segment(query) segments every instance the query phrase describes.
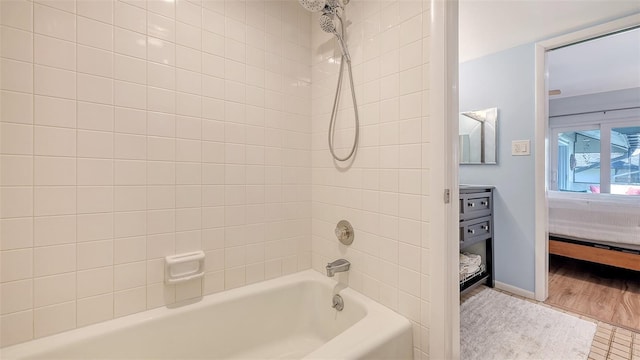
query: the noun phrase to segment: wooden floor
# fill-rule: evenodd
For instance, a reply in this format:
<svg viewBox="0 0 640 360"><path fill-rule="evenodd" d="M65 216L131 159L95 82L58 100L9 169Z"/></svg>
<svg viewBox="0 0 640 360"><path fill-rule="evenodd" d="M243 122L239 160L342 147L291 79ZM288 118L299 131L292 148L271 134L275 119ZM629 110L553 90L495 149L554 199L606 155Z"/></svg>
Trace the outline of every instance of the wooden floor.
<svg viewBox="0 0 640 360"><path fill-rule="evenodd" d="M545 303L596 319L613 325L629 329L636 332L640 332L640 272L622 269L556 256L550 254L549 265L549 296Z"/></svg>

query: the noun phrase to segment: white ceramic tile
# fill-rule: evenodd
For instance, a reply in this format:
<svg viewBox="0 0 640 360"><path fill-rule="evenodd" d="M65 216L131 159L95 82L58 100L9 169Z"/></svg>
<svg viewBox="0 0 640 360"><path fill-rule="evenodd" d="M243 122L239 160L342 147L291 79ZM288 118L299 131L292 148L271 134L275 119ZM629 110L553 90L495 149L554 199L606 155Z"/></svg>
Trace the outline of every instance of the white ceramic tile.
<svg viewBox="0 0 640 360"><path fill-rule="evenodd" d="M16 281L0 284L0 314L4 315L7 314L31 309L33 306L33 283L31 279L28 280Z"/></svg>
<svg viewBox="0 0 640 360"><path fill-rule="evenodd" d="M76 274L73 272L64 274L44 277L35 278L33 282L33 290L34 308L75 300L76 296Z"/></svg>
<svg viewBox="0 0 640 360"><path fill-rule="evenodd" d="M146 163L143 161L115 160L115 185L146 185L146 172L147 170Z"/></svg>
<svg viewBox="0 0 640 360"><path fill-rule="evenodd" d="M127 237L140 236L146 234L146 224L147 222L146 217L147 217L145 212L124 212L120 213L115 213L115 237Z"/></svg>
<svg viewBox="0 0 640 360"><path fill-rule="evenodd" d="M33 314L34 320L33 324L34 330L34 336L37 338L57 333L75 328L76 324L76 303L74 301L64 303L35 309Z"/></svg>
<svg viewBox="0 0 640 360"><path fill-rule="evenodd" d="M116 107L115 110L115 131L118 132L132 134L146 135L146 117L147 115L145 111L130 108Z"/></svg>
<svg viewBox="0 0 640 360"><path fill-rule="evenodd" d="M152 235L147 237L147 259L160 258L164 258L164 256L170 255L174 254L175 244L175 234L171 233L172 234L164 234Z"/></svg>
<svg viewBox="0 0 640 360"><path fill-rule="evenodd" d="M175 164L170 162L153 161L147 163L147 185L160 185L175 184ZM163 142L158 142L157 145L159 146L163 144ZM173 142L169 142L169 144L173 144ZM155 152L150 151L150 154ZM149 143L155 143L154 141Z"/></svg>
<svg viewBox="0 0 640 360"><path fill-rule="evenodd" d="M225 114L225 105L224 101L217 99L212 99L204 97L202 100L202 114L204 118L211 120L224 120L226 115Z"/></svg>
<svg viewBox="0 0 640 360"><path fill-rule="evenodd" d="M29 63L12 60L4 58L0 60L1 72L2 77L0 82L2 90L7 90L30 93L34 90L33 81L34 76L33 71L33 65Z"/></svg>
<svg viewBox="0 0 640 360"><path fill-rule="evenodd" d="M105 267L77 272L77 298L79 299L102 294L113 293L113 268L109 266Z"/></svg>
<svg viewBox="0 0 640 360"><path fill-rule="evenodd" d="M203 9L203 19L202 17L203 24L203 29L224 36L225 34L225 18L223 14L216 11L212 11L208 9ZM221 6L224 7L224 5Z"/></svg>
<svg viewBox="0 0 640 360"><path fill-rule="evenodd" d="M123 290L138 287L146 284L146 261L138 261L140 262L135 262L114 266L114 287L115 291Z"/></svg>
<svg viewBox="0 0 640 360"><path fill-rule="evenodd" d="M105 240L103 241L95 241L80 243L77 244L77 266L78 270L83 270L100 267L108 266L113 264L113 240Z"/></svg>
<svg viewBox="0 0 640 360"><path fill-rule="evenodd" d="M71 41L75 41L76 33L76 28L75 17L73 14L47 6L43 6L38 4L34 4L34 33L45 34L65 40Z"/></svg>
<svg viewBox="0 0 640 360"><path fill-rule="evenodd" d="M33 274L33 254L32 249L20 249L18 250L9 250L0 252L2 274L0 274L0 281L1 283L12 281L26 279L30 278Z"/></svg>
<svg viewBox="0 0 640 360"><path fill-rule="evenodd" d="M72 100L43 96L35 96L35 114L34 121L36 125L57 126L62 127L75 128L77 123L76 118L76 102Z"/></svg>
<svg viewBox="0 0 640 360"><path fill-rule="evenodd" d="M113 107L104 105L78 101L77 104L77 123L79 129L109 131L113 131L114 125L114 111Z"/></svg>
<svg viewBox="0 0 640 360"><path fill-rule="evenodd" d="M220 78L225 78L225 61L224 57L220 56L203 53L202 56L202 73Z"/></svg>
<svg viewBox="0 0 640 360"><path fill-rule="evenodd" d="M225 47L224 44L225 40L224 36L212 32L204 31L202 33L202 51L206 52L213 55L224 56Z"/></svg>
<svg viewBox="0 0 640 360"><path fill-rule="evenodd" d="M0 158L0 170L1 182L3 186L29 185L33 185L33 159L31 156L9 155L2 155Z"/></svg>
<svg viewBox="0 0 640 360"><path fill-rule="evenodd" d="M113 160L101 159L77 159L77 185L113 185L114 182L113 177L113 168L114 170Z"/></svg>
<svg viewBox="0 0 640 360"><path fill-rule="evenodd" d="M233 268L225 269L224 274L225 272L225 289L230 289L245 285L246 283L246 276L245 267L239 267Z"/></svg>
<svg viewBox="0 0 640 360"><path fill-rule="evenodd" d="M173 42L175 41L175 28L176 28L174 20L168 17L163 16L152 13L147 13L147 34L152 37L161 39Z"/></svg>
<svg viewBox="0 0 640 360"><path fill-rule="evenodd" d="M175 65L176 52L176 48L174 44L170 42L161 39L150 37L148 37L147 59L150 61L166 65Z"/></svg>
<svg viewBox="0 0 640 360"><path fill-rule="evenodd" d="M115 186L115 198L114 207L115 211L135 211L146 210L146 188L143 186Z"/></svg>
<svg viewBox="0 0 640 360"><path fill-rule="evenodd" d="M34 152L36 155L57 156L76 156L76 143L75 145L76 131L72 129L56 128L52 127L36 126L34 133L34 143L35 141Z"/></svg>
<svg viewBox="0 0 640 360"><path fill-rule="evenodd" d="M176 301L181 301L200 297L202 294L202 279L197 281L192 281L184 283L178 284L176 285L175 290Z"/></svg>
<svg viewBox="0 0 640 360"><path fill-rule="evenodd" d="M4 219L0 220L0 250L11 250L31 247L33 244L33 218L14 218L12 219Z"/></svg>
<svg viewBox="0 0 640 360"><path fill-rule="evenodd" d="M171 66L156 63L152 62L147 62L147 73L148 85L155 87L171 90L175 89L176 85L176 79L175 68Z"/></svg>
<svg viewBox="0 0 640 360"><path fill-rule="evenodd" d="M76 219L75 214L71 216L38 217L34 218L34 246L44 246L76 243Z"/></svg>
<svg viewBox="0 0 640 360"><path fill-rule="evenodd" d="M75 158L65 157L36 156L34 159L34 185L76 185L76 162Z"/></svg>
<svg viewBox="0 0 640 360"><path fill-rule="evenodd" d="M0 44L0 48L2 52L2 56L11 59L29 62L33 61L33 33L9 27L2 26L1 36L2 44Z"/></svg>
<svg viewBox="0 0 640 360"><path fill-rule="evenodd" d="M147 1L143 0L120 0L123 1L123 2L142 9L147 9Z"/></svg>
<svg viewBox="0 0 640 360"><path fill-rule="evenodd" d="M18 28L23 30L32 31L33 27L33 4L29 1L3 1L0 5L2 7L0 12L1 18L0 18L2 25L6 25Z"/></svg>
<svg viewBox="0 0 640 360"><path fill-rule="evenodd" d="M147 189L147 209L150 210L169 209L175 207L175 188L172 186L148 186Z"/></svg>
<svg viewBox="0 0 640 360"><path fill-rule="evenodd" d="M399 55L399 69L404 70L409 69L422 64L422 56L421 58L422 50L422 41L415 41L415 42L405 45L400 48Z"/></svg>
<svg viewBox="0 0 640 360"><path fill-rule="evenodd" d="M36 34L34 38L34 43L33 47L34 51L34 62L37 64L49 66L69 70L76 70L76 47L74 43L69 41L61 40L48 36L44 36Z"/></svg>
<svg viewBox="0 0 640 360"><path fill-rule="evenodd" d="M146 87L143 85L136 84L120 81L115 81L114 99L115 105L120 106L138 109L147 109L146 96Z"/></svg>
<svg viewBox="0 0 640 360"><path fill-rule="evenodd" d="M202 113L202 99L200 96L183 93L177 93L176 100L176 114L183 115L191 117L200 117Z"/></svg>
<svg viewBox="0 0 640 360"><path fill-rule="evenodd" d="M135 32L119 28L115 28L114 32L115 42L114 49L116 53L135 57L145 59L147 55L147 41L146 36ZM149 53L153 47L150 41Z"/></svg>
<svg viewBox="0 0 640 360"><path fill-rule="evenodd" d="M64 245L48 246L35 248L33 257L34 265L34 276L43 276L59 274L74 271L76 270L76 244L66 244Z"/></svg>
<svg viewBox="0 0 640 360"><path fill-rule="evenodd" d="M163 306L169 304L173 303L175 300L175 286L168 286L161 283L155 283L157 284L147 285L147 309L151 309Z"/></svg>
<svg viewBox="0 0 640 360"><path fill-rule="evenodd" d="M147 246L146 237L134 237L130 238L115 239L114 243L114 264L120 264L146 260L146 248ZM117 275L117 268L116 273Z"/></svg>
<svg viewBox="0 0 640 360"><path fill-rule="evenodd" d="M147 102L148 110L165 113L175 113L175 92L173 91L152 87L147 87Z"/></svg>
<svg viewBox="0 0 640 360"><path fill-rule="evenodd" d="M145 33L147 28L146 19L146 10L118 1L115 4L114 21L115 25L126 29L141 33Z"/></svg>
<svg viewBox="0 0 640 360"><path fill-rule="evenodd" d="M77 302L77 326L80 327L108 320L113 319L113 293L80 299Z"/></svg>
<svg viewBox="0 0 640 360"><path fill-rule="evenodd" d="M201 161L201 145L199 141L190 140L182 139L176 139L176 161L188 161L197 162Z"/></svg>
<svg viewBox="0 0 640 360"><path fill-rule="evenodd" d="M147 112L147 135L158 136L171 137L175 135L175 118L173 115L160 113L151 112Z"/></svg>
<svg viewBox="0 0 640 360"><path fill-rule="evenodd" d="M202 181L202 173L201 164L197 163L176 163L176 183L186 185L199 185Z"/></svg>
<svg viewBox="0 0 640 360"><path fill-rule="evenodd" d="M33 127L19 124L1 123L0 126L2 131L0 135L2 140L0 145L0 149L3 154L20 154L29 155L33 153Z"/></svg>
<svg viewBox="0 0 640 360"><path fill-rule="evenodd" d="M176 69L176 90L182 92L198 95L202 94L202 87L201 74L199 73L181 69Z"/></svg>
<svg viewBox="0 0 640 360"><path fill-rule="evenodd" d="M176 6L176 20L184 23L191 24L194 26L201 27L201 15L202 9L198 5L185 0L178 0L175 2Z"/></svg>
<svg viewBox="0 0 640 360"><path fill-rule="evenodd" d="M202 54L200 51L187 47L179 45L176 45L175 52L175 62L176 66L188 70L200 72L202 69Z"/></svg>
<svg viewBox="0 0 640 360"><path fill-rule="evenodd" d="M114 148L114 154L115 158L122 159L142 160L146 158L146 137L138 135L120 134L115 134Z"/></svg>
<svg viewBox="0 0 640 360"><path fill-rule="evenodd" d="M78 130L77 135L77 153L79 157L92 158L112 158L114 154L114 134L110 132Z"/></svg>
<svg viewBox="0 0 640 360"><path fill-rule="evenodd" d="M2 197L0 200L0 212L2 219L29 216L33 216L33 189L30 187L3 187L0 189Z"/></svg>
<svg viewBox="0 0 640 360"><path fill-rule="evenodd" d="M35 0L34 2L41 4L59 9L67 12L74 13L76 12L75 0Z"/></svg>
<svg viewBox="0 0 640 360"><path fill-rule="evenodd" d="M77 214L83 214L112 212L114 209L114 190L112 186L77 186Z"/></svg>
<svg viewBox="0 0 640 360"><path fill-rule="evenodd" d="M34 65L34 93L40 95L45 95L70 99L76 99L76 74L75 72L37 65Z"/></svg>
<svg viewBox="0 0 640 360"><path fill-rule="evenodd" d="M138 312L146 309L146 287L139 287L114 293L114 317L119 317Z"/></svg>
<svg viewBox="0 0 640 360"><path fill-rule="evenodd" d="M225 33L227 34L228 38L245 44L246 33L246 29L245 31L246 26L243 22L232 19L228 17L225 23Z"/></svg>
<svg viewBox="0 0 640 360"><path fill-rule="evenodd" d="M151 12L165 16L171 18L175 18L175 3L173 2L153 1L147 2L148 10Z"/></svg>
<svg viewBox="0 0 640 360"><path fill-rule="evenodd" d="M113 23L113 1L109 0L76 0L76 6L77 14L86 17L108 23L109 24Z"/></svg>
<svg viewBox="0 0 640 360"><path fill-rule="evenodd" d="M0 316L0 345L6 346L26 341L33 338L33 310L26 310L28 311L19 312L6 315Z"/></svg>
<svg viewBox="0 0 640 360"><path fill-rule="evenodd" d="M147 152L149 160L158 160L173 161L175 158L175 139L158 137L147 137L147 145L148 149ZM174 183L175 179L171 176L171 182L167 182L167 177L160 175L163 180L159 180L156 176L149 175L149 180L151 184L161 184ZM162 171L161 174L167 174L166 171ZM157 166L153 165L154 169Z"/></svg>
<svg viewBox="0 0 640 360"><path fill-rule="evenodd" d="M61 215L72 214L76 212L76 192L75 187L71 186L55 187L35 187L34 192L34 215L38 216L55 215Z"/></svg>
<svg viewBox="0 0 640 360"><path fill-rule="evenodd" d="M175 41L177 45L188 47L197 50L201 50L202 39L201 32L200 28L180 22L176 22L175 37Z"/></svg>
<svg viewBox="0 0 640 360"><path fill-rule="evenodd" d="M201 208L184 208L182 209L176 209L176 231L183 231L196 230L201 227Z"/></svg>
<svg viewBox="0 0 640 360"><path fill-rule="evenodd" d="M144 60L128 56L116 54L115 57L114 75L115 79L138 83L139 84L146 84L146 76L147 66Z"/></svg>
<svg viewBox="0 0 640 360"><path fill-rule="evenodd" d="M0 109L0 113L3 122L30 124L33 124L33 96L29 94L4 91L1 92L2 109Z"/></svg>
<svg viewBox="0 0 640 360"><path fill-rule="evenodd" d="M114 28L111 26L102 22L82 17L77 17L77 25L78 29L77 40L78 44L80 44L98 48L105 50L112 51L114 48ZM116 41L116 50L118 50L119 43ZM104 15L110 17L111 13Z"/></svg>
<svg viewBox="0 0 640 360"><path fill-rule="evenodd" d="M106 239L113 237L114 227L114 217L112 213L100 213L96 214L85 214L87 215L79 214L77 217L77 238L78 242Z"/></svg>

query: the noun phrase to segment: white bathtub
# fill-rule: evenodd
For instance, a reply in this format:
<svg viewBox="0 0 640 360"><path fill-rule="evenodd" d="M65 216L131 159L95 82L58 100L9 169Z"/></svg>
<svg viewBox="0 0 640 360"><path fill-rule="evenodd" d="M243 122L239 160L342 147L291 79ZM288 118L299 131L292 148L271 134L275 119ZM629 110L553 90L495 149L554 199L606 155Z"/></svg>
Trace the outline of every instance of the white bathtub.
<svg viewBox="0 0 640 360"><path fill-rule="evenodd" d="M1 349L1 359L101 359L186 358L221 359L413 359L411 325L408 320L387 308L336 282L312 270L308 270L291 275L216 294L206 296L196 303L173 305L169 308L159 308ZM344 298L344 310L339 312L331 308L331 298L336 291Z"/></svg>

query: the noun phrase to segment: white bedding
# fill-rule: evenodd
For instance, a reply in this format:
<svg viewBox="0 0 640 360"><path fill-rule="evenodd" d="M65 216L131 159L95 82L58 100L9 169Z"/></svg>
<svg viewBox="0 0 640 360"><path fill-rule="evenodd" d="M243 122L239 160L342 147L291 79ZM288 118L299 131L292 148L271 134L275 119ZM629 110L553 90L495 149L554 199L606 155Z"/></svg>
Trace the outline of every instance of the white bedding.
<svg viewBox="0 0 640 360"><path fill-rule="evenodd" d="M640 196L564 192L548 191L549 211L549 234L560 235L597 242L603 242L624 245L640 246Z"/></svg>

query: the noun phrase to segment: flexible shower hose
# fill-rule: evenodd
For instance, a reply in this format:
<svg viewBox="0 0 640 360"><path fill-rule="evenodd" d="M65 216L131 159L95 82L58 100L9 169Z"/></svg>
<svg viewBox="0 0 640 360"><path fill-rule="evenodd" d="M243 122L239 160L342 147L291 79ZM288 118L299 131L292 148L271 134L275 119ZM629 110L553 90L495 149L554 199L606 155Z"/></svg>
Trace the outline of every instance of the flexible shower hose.
<svg viewBox="0 0 640 360"><path fill-rule="evenodd" d="M342 54L337 85L328 133L328 141L330 153L335 160L343 162L350 159L354 155L359 139L359 117L353 78L351 61L345 52L346 50L346 43L345 46L345 50L342 50ZM344 157L337 156L334 149L335 124L338 111L343 79L343 73L345 61L347 64L353 105L355 118L355 132L353 145L348 155ZM342 35L342 39L344 39L344 25L341 16L336 15L340 22L340 26Z"/></svg>

